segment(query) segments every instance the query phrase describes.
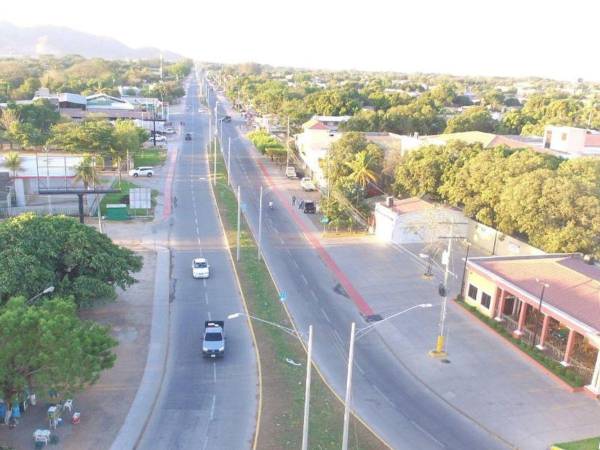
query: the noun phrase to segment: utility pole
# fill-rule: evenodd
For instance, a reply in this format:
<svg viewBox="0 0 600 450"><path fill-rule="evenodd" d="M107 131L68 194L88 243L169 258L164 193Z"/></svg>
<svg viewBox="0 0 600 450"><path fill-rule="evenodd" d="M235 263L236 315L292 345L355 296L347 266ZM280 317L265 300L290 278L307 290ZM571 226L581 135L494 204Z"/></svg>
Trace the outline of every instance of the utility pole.
<svg viewBox="0 0 600 450"><path fill-rule="evenodd" d="M307 354L306 372L305 395L304 415L303 426L302 450L308 450L308 433L310 398L311 380L312 358L312 352L313 330L312 325L309 325L308 347Z"/></svg>
<svg viewBox="0 0 600 450"><path fill-rule="evenodd" d="M289 165L289 144L290 132L290 128L289 115L287 118L287 129L286 148L286 169Z"/></svg>
<svg viewBox="0 0 600 450"><path fill-rule="evenodd" d="M260 188L259 205L259 213L258 234L258 258L260 261L261 257L261 255L262 247L261 249L262 237L262 218L263 196L263 187L261 184Z"/></svg>
<svg viewBox="0 0 600 450"><path fill-rule="evenodd" d="M231 153L231 137L228 137L228 149L227 168L227 176L228 184L231 184L230 178L231 179Z"/></svg>
<svg viewBox="0 0 600 450"><path fill-rule="evenodd" d="M439 293L442 297L441 311L440 314L439 331L435 349L429 352L429 355L433 357L443 357L447 356L447 352L445 350L445 336L446 332L445 327L447 305L448 293L448 288L449 266L451 261L452 243L454 237L452 235L452 226L451 231L448 241L448 247L443 257L445 260L444 284L439 286Z"/></svg>
<svg viewBox="0 0 600 450"><path fill-rule="evenodd" d="M101 217L101 211L100 198L99 194L96 194L97 200L97 212L98 220L99 232L102 233L103 231Z"/></svg>
<svg viewBox="0 0 600 450"><path fill-rule="evenodd" d="M237 194L238 200L237 221L237 244L236 259L239 263L240 257L240 245L241 223L241 192L240 187L238 184Z"/></svg>
<svg viewBox="0 0 600 450"><path fill-rule="evenodd" d="M354 351L355 329L355 322L352 322L351 327L350 343L349 352L347 374L347 379L344 406L343 438L342 443L342 450L348 450L349 426L350 405L351 399L351 387L352 383L353 361Z"/></svg>

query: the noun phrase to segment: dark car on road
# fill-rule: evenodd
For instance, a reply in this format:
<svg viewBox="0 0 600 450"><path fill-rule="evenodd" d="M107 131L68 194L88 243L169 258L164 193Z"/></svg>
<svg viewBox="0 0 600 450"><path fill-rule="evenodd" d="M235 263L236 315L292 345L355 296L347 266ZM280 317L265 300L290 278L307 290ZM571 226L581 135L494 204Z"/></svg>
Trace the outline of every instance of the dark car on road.
<svg viewBox="0 0 600 450"><path fill-rule="evenodd" d="M230 121L232 120L231 116L227 115L223 117L223 121L226 123L232 122Z"/></svg>
<svg viewBox="0 0 600 450"><path fill-rule="evenodd" d="M190 141L192 140L192 136L191 133L186 133L185 135L185 139L186 141Z"/></svg>
<svg viewBox="0 0 600 450"><path fill-rule="evenodd" d="M316 212L316 205L314 201L304 201L303 208L303 212L306 214L315 214Z"/></svg>

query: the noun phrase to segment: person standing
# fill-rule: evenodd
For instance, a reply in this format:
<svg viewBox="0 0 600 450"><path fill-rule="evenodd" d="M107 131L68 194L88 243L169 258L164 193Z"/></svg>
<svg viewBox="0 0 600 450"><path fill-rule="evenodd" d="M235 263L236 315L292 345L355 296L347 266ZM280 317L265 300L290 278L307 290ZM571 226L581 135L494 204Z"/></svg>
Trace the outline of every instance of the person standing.
<svg viewBox="0 0 600 450"><path fill-rule="evenodd" d="M296 202L296 197L294 194L292 197L292 206L295 206Z"/></svg>

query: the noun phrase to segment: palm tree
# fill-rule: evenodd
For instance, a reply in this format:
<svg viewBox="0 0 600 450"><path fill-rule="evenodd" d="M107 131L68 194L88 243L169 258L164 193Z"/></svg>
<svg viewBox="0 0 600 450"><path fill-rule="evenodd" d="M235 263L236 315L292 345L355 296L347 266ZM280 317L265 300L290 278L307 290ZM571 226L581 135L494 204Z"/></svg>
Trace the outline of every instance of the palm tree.
<svg viewBox="0 0 600 450"><path fill-rule="evenodd" d="M353 160L346 162L346 164L351 170L350 178L354 181L355 184L359 186L364 190L369 182L374 182L377 178L377 173L373 170L377 162L375 156L366 151L361 151L355 155ZM358 202L358 190L357 192L357 204Z"/></svg>
<svg viewBox="0 0 600 450"><path fill-rule="evenodd" d="M92 157L88 156L85 156L79 165L76 166L75 171L75 175L74 180L83 182L84 188L86 191L90 184L94 185L100 181L100 179L96 165Z"/></svg>
<svg viewBox="0 0 600 450"><path fill-rule="evenodd" d="M8 108L4 109L0 115L0 129L3 129L5 138L9 140L11 150L12 149L13 141L15 140L13 135L11 132L15 126L19 124L20 120L19 113L14 109Z"/></svg>
<svg viewBox="0 0 600 450"><path fill-rule="evenodd" d="M3 164L7 169L11 170L13 174L13 178L15 178L17 173L21 168L21 159L20 155L16 152L10 152L5 155Z"/></svg>

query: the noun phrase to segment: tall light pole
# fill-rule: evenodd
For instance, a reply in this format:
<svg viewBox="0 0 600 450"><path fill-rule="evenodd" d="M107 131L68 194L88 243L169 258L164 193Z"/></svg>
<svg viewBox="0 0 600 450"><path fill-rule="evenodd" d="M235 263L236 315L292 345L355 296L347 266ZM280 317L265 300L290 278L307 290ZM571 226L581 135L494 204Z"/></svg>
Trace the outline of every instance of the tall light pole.
<svg viewBox="0 0 600 450"><path fill-rule="evenodd" d="M227 176L228 184L232 184L230 182L230 177L231 177L230 173L231 167L231 137L228 137L228 149L227 168Z"/></svg>
<svg viewBox="0 0 600 450"><path fill-rule="evenodd" d="M260 188L259 205L259 212L258 233L258 257L259 261L261 259L262 245L262 218L263 196L263 187L261 184Z"/></svg>
<svg viewBox="0 0 600 450"><path fill-rule="evenodd" d="M312 364L312 353L313 331L312 325L309 326L308 335L306 373L305 399L303 423L302 443L301 450L308 450L309 415L310 403L311 372ZM245 316L253 320L272 326L281 330L292 336L297 338L302 342L302 333L295 330L276 323L247 314L243 313L234 313L227 316L227 318L231 320L241 316Z"/></svg>
<svg viewBox="0 0 600 450"><path fill-rule="evenodd" d="M380 325L385 322L410 311L417 308L430 308L434 305L430 303L425 303L416 305L391 315L380 321L360 329L356 331L355 323L352 321L351 328L349 355L348 359L347 376L346 389L344 407L344 418L342 442L342 450L348 450L349 422L351 399L352 377L353 369L354 349L355 341L361 338L369 332L375 327Z"/></svg>
<svg viewBox="0 0 600 450"><path fill-rule="evenodd" d="M240 245L241 223L241 189L240 185L238 185L237 192L238 203L237 214L237 242L236 259L239 263L240 257Z"/></svg>
<svg viewBox="0 0 600 450"><path fill-rule="evenodd" d="M34 303L36 299L37 299L43 295L51 293L55 290L55 287L53 286L49 286L41 292L37 294L31 298L26 301L26 304L30 305Z"/></svg>
<svg viewBox="0 0 600 450"><path fill-rule="evenodd" d="M446 251L443 256L445 264L445 268L443 285L439 285L439 293L442 298L439 326L439 331L435 349L430 351L429 355L433 357L445 357L447 354L445 350L445 326L447 305L448 293L448 287L449 267L451 259L452 245L453 238L451 235L448 239L448 246Z"/></svg>

